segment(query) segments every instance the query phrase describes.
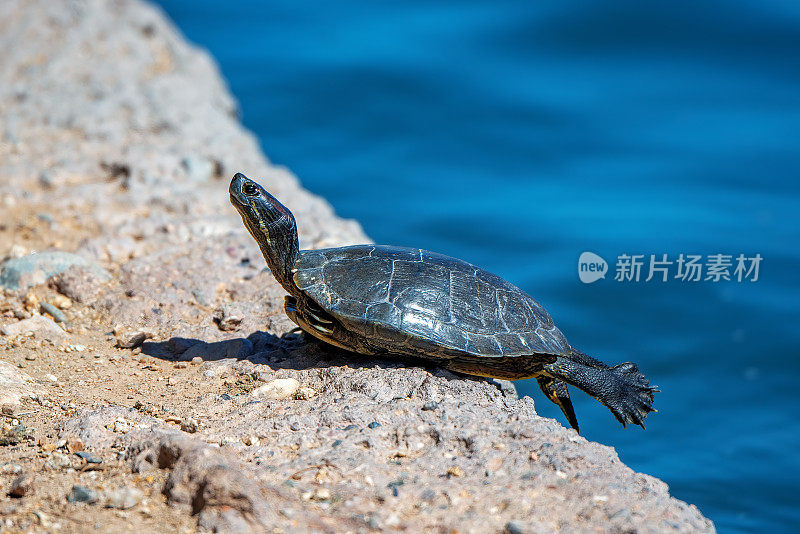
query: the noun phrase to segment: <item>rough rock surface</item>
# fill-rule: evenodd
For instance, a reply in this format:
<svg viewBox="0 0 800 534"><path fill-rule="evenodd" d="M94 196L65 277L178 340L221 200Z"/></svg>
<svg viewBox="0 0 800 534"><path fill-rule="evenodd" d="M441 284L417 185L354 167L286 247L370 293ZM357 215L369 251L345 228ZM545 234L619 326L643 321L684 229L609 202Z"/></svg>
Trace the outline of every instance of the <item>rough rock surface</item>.
<svg viewBox="0 0 800 534"><path fill-rule="evenodd" d="M17 289L23 288L44 283L50 277L60 274L73 267L80 267L92 271L96 278L100 280L105 280L109 278L109 274L81 256L60 251L48 251L28 255L18 258L10 259L0 264L0 288Z"/></svg>
<svg viewBox="0 0 800 534"><path fill-rule="evenodd" d="M302 190L290 172L267 164L254 139L237 122L235 105L209 56L188 45L156 9L136 1L75 0L67 2L8 0L0 7L0 190L0 260L43 251L72 252L89 262L7 286L0 306L0 367L0 393L19 391L9 402L20 439L0 448L0 530L196 531L367 532L377 530L445 532L648 531L711 531L714 526L693 507L670 497L664 483L623 466L613 449L584 440L555 421L538 417L530 398L518 399L509 384L459 377L443 371L360 358L296 335L282 311L283 294L228 201L227 180L238 170L258 179L296 213L303 248L367 241L357 224L336 218L326 202ZM64 339L46 339L21 332L20 321L43 322L42 310L55 307L66 317ZM108 281L91 265L100 266L112 276ZM19 485L37 471L36 484Z"/></svg>
<svg viewBox="0 0 800 534"><path fill-rule="evenodd" d="M43 392L43 389L35 383L32 377L16 368L6 361L0 360L0 406L11 407L19 404L21 399L25 397L32 398Z"/></svg>
<svg viewBox="0 0 800 534"><path fill-rule="evenodd" d="M33 316L4 326L0 328L0 333L6 336L20 336L30 334L35 337L54 342L64 341L68 335L52 320L40 315Z"/></svg>

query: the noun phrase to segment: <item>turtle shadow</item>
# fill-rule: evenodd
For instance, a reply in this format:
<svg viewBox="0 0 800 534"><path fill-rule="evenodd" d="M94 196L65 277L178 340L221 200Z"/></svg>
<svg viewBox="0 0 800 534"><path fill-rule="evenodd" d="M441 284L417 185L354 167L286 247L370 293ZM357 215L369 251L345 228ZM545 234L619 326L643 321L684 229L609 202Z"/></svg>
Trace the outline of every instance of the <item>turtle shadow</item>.
<svg viewBox="0 0 800 534"><path fill-rule="evenodd" d="M141 352L146 355L171 362L192 361L198 358L204 362L211 362L226 359L247 360L255 364L263 364L275 369L305 370L314 368L343 367L354 369L387 369L409 367L418 367L449 380L461 380L492 381L492 379L455 373L437 366L426 360L407 358L380 358L358 354L326 344L311 336L290 332L279 336L261 331L256 331L246 337L239 337L213 342L207 342L196 338L175 337L162 341L145 341L141 346Z"/></svg>

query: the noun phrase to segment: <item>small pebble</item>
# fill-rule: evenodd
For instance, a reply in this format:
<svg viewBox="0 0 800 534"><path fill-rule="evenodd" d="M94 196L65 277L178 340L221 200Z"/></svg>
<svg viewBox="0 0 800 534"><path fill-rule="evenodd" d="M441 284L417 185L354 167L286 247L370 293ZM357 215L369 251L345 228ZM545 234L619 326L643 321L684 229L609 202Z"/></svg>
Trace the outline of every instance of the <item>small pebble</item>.
<svg viewBox="0 0 800 534"><path fill-rule="evenodd" d="M315 488L314 491L309 491L305 492L301 495L301 499L305 501L311 500L318 501L324 501L330 499L330 491L326 488Z"/></svg>
<svg viewBox="0 0 800 534"><path fill-rule="evenodd" d="M509 521L505 526L505 534L524 534L525 530L519 522L515 521Z"/></svg>
<svg viewBox="0 0 800 534"><path fill-rule="evenodd" d="M258 446L260 442L259 438L257 436L251 435L246 435L242 440L243 443L247 446Z"/></svg>
<svg viewBox="0 0 800 534"><path fill-rule="evenodd" d="M67 497L67 501L70 503L96 503L98 500L98 496L96 492L84 486L74 485Z"/></svg>
<svg viewBox="0 0 800 534"><path fill-rule="evenodd" d="M317 392L312 388L304 386L298 389L294 395L294 398L298 400L306 400L310 399L315 396L316 396Z"/></svg>
<svg viewBox="0 0 800 534"><path fill-rule="evenodd" d="M64 309L68 309L72 307L72 300L65 296L60 294L57 294L50 299L53 305L62 310Z"/></svg>
<svg viewBox="0 0 800 534"><path fill-rule="evenodd" d="M59 309L55 306L46 302L41 302L41 311L50 315L56 323L67 323L67 318L65 314Z"/></svg>
<svg viewBox="0 0 800 534"><path fill-rule="evenodd" d="M74 454L87 462L86 463L98 464L102 463L102 459L95 457L92 453L85 451L81 451Z"/></svg>
<svg viewBox="0 0 800 534"><path fill-rule="evenodd" d="M375 421L372 422L367 426L371 429L377 428L383 425Z"/></svg>
<svg viewBox="0 0 800 534"><path fill-rule="evenodd" d="M181 430L188 433L196 433L198 430L198 422L192 418L187 419L181 422Z"/></svg>
<svg viewBox="0 0 800 534"><path fill-rule="evenodd" d="M122 418L117 418L113 424L112 431L120 433L127 433L130 429L130 423L126 420Z"/></svg>
<svg viewBox="0 0 800 534"><path fill-rule="evenodd" d="M464 473L462 469L458 466L452 466L454 467L450 467L447 471L447 475L451 477L460 477L464 475Z"/></svg>
<svg viewBox="0 0 800 534"><path fill-rule="evenodd" d="M427 411L434 410L438 408L438 403L434 401L429 401L425 403L424 403L421 409L425 411Z"/></svg>
<svg viewBox="0 0 800 534"><path fill-rule="evenodd" d="M404 481L402 480L395 480L397 481L388 482L387 487L391 489L394 497L398 497L399 495L399 487L404 485Z"/></svg>
<svg viewBox="0 0 800 534"><path fill-rule="evenodd" d="M326 488L317 488L312 496L312 500L321 501L330 499L330 491Z"/></svg>
<svg viewBox="0 0 800 534"><path fill-rule="evenodd" d="M116 339L116 343L119 348L135 348L139 346L147 339L153 337L152 333L150 332L138 330L119 330L115 328L114 333Z"/></svg>
<svg viewBox="0 0 800 534"><path fill-rule="evenodd" d="M111 508L125 510L135 507L141 500L143 496L143 492L135 488L124 487L106 493L107 500L106 505L107 508Z"/></svg>
<svg viewBox="0 0 800 534"><path fill-rule="evenodd" d="M58 470L66 468L71 466L71 462L68 456L57 452L53 452L46 458L45 463L45 467L54 470Z"/></svg>
<svg viewBox="0 0 800 534"><path fill-rule="evenodd" d="M236 331L244 320L244 314L234 305L226 305L216 311L214 315L214 319L221 331Z"/></svg>
<svg viewBox="0 0 800 534"><path fill-rule="evenodd" d="M39 305L39 300L37 295L29 291L23 299L23 304L27 310L33 312Z"/></svg>
<svg viewBox="0 0 800 534"><path fill-rule="evenodd" d="M250 393L254 396L274 400L282 400L293 396L298 390L300 386L299 382L293 378L287 378L285 379L276 379L261 386L255 389Z"/></svg>
<svg viewBox="0 0 800 534"><path fill-rule="evenodd" d="M229 401L233 398L229 395L230 394L224 393L220 395L220 399L227 401Z"/></svg>

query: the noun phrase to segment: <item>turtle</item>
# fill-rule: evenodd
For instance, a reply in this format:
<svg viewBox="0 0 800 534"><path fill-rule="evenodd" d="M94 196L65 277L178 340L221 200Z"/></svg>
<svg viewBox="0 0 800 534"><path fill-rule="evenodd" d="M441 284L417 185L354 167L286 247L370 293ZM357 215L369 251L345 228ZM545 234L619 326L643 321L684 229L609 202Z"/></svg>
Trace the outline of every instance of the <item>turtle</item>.
<svg viewBox="0 0 800 534"><path fill-rule="evenodd" d="M415 248L369 244L322 249L300 250L294 214L256 182L237 172L229 187L230 199L260 249L274 278L286 290L285 313L302 331L330 345L359 354L388 359L422 361L461 374L507 380L535 379L547 398L559 406L570 425L578 432L579 427L567 385L575 386L605 405L624 427L632 423L644 427L645 418L653 409L654 393L658 391L631 361L610 366L573 348L539 302L505 279L459 259Z"/></svg>

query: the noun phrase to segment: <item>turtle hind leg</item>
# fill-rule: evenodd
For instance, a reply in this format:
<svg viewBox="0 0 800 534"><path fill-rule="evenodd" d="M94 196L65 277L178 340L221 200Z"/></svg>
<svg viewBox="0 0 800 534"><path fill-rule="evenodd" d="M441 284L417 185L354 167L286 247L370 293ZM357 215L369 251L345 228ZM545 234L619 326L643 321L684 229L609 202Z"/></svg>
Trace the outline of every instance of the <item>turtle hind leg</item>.
<svg viewBox="0 0 800 534"><path fill-rule="evenodd" d="M569 394L567 384L560 380L544 375L538 375L537 381L541 389L548 399L559 406L572 428L579 433L579 426Z"/></svg>
<svg viewBox="0 0 800 534"><path fill-rule="evenodd" d="M644 421L649 413L655 411L653 407L654 393L659 391L656 387L652 386L634 363L628 362L612 367L595 367L561 356L555 362L544 366L544 373L579 388L596 399L609 409L625 428L629 423L638 424L644 428Z"/></svg>

